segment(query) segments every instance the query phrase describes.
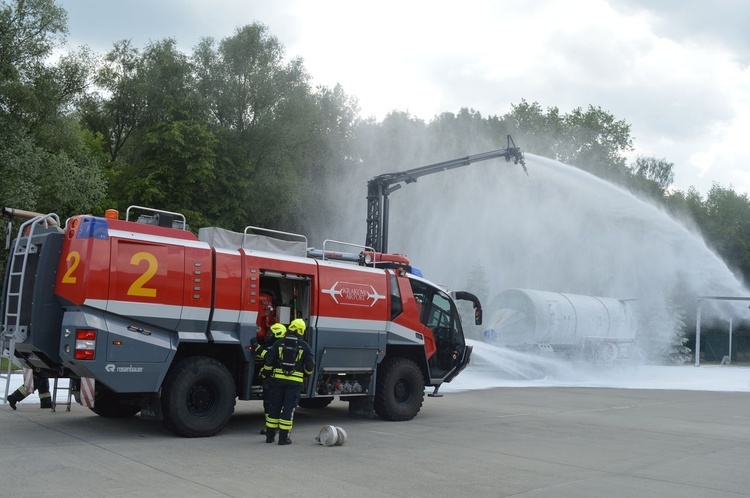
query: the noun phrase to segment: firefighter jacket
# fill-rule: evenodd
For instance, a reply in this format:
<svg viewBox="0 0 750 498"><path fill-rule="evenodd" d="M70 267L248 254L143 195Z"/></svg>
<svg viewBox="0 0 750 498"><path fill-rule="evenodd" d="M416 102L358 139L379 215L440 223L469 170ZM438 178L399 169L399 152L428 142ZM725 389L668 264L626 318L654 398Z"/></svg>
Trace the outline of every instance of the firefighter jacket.
<svg viewBox="0 0 750 498"><path fill-rule="evenodd" d="M264 360L264 367L262 375L269 376L273 379L285 383L301 384L306 376L312 374L315 366L315 362L311 347L304 340L293 337L286 337L275 342L269 349ZM285 353L285 348L287 351L292 347L296 347L296 353L292 365L284 361Z"/></svg>
<svg viewBox="0 0 750 498"><path fill-rule="evenodd" d="M253 350L257 358L263 361L268 351L272 345L264 341L264 343L256 342L254 343Z"/></svg>

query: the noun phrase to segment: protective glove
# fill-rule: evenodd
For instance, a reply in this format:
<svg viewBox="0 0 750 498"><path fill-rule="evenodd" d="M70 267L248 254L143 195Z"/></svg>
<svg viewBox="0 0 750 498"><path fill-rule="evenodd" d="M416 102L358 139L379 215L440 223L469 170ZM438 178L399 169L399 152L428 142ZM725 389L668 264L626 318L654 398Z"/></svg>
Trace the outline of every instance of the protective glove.
<svg viewBox="0 0 750 498"><path fill-rule="evenodd" d="M250 344L253 349L255 349L256 348L258 344L258 340L257 337L252 337L250 340Z"/></svg>

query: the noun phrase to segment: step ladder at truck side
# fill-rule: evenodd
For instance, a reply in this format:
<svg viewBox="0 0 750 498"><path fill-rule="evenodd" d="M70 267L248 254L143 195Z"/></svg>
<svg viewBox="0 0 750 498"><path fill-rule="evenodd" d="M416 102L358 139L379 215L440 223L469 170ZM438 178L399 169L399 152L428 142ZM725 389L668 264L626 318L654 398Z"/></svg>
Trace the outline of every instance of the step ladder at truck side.
<svg viewBox="0 0 750 498"><path fill-rule="evenodd" d="M72 397L72 384L71 379L66 379L68 384L64 385L59 385L59 378L54 378L53 382L52 393L52 411L55 412L57 405L57 397L58 391L66 392L66 411L71 411Z"/></svg>

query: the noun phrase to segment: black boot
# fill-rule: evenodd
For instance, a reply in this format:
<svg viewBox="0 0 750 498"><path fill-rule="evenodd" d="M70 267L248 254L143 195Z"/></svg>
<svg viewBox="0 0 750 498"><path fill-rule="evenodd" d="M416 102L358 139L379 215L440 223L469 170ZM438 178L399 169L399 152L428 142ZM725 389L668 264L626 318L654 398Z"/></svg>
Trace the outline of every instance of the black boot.
<svg viewBox="0 0 750 498"><path fill-rule="evenodd" d="M279 440L278 445L287 445L292 444L292 440L289 436L289 431L280 430L279 433Z"/></svg>
<svg viewBox="0 0 750 498"><path fill-rule="evenodd" d="M45 393L40 393L40 408L43 409L51 409L52 407L52 403L51 396L49 392Z"/></svg>
<svg viewBox="0 0 750 498"><path fill-rule="evenodd" d="M266 431L266 443L273 443L275 439L275 435L276 431L275 429L267 428Z"/></svg>
<svg viewBox="0 0 750 498"><path fill-rule="evenodd" d="M7 400L10 406L13 410L16 410L16 404L25 398L26 396L22 393L20 389L18 389L8 396Z"/></svg>

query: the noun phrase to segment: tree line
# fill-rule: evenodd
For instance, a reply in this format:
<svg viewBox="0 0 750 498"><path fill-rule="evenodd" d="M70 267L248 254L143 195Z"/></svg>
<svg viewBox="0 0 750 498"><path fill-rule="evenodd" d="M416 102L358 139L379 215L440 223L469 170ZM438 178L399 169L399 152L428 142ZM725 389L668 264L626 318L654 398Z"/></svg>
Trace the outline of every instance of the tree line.
<svg viewBox="0 0 750 498"><path fill-rule="evenodd" d="M135 48L128 40L118 41L107 54L97 54L85 47L61 53L67 34L67 12L52 0L1 0L0 5L0 201L3 205L38 212L55 212L64 217L83 212L102 214L107 207L123 210L130 205L144 205L184 213L193 227L215 225L241 231L248 223L303 234L311 226L336 216L336 205L328 200L341 181L358 171L393 172L393 165L420 165L426 155L441 160L474 151L498 148L498 138L511 133L524 151L576 166L663 206L677 218L693 223L712 247L746 282L750 282L750 199L729 186L714 184L704 198L694 187L685 192L671 189L675 165L664 158L639 157L629 164L626 159L633 146L629 124L593 104L564 113L555 107L544 109L536 102L520 101L507 114L485 116L473 109L441 113L428 122L395 110L381 120L361 117L356 98L346 93L343 87L314 86L301 58L287 59L283 45L260 23L246 24L221 41L206 36L189 54L181 52L170 37Z"/></svg>

